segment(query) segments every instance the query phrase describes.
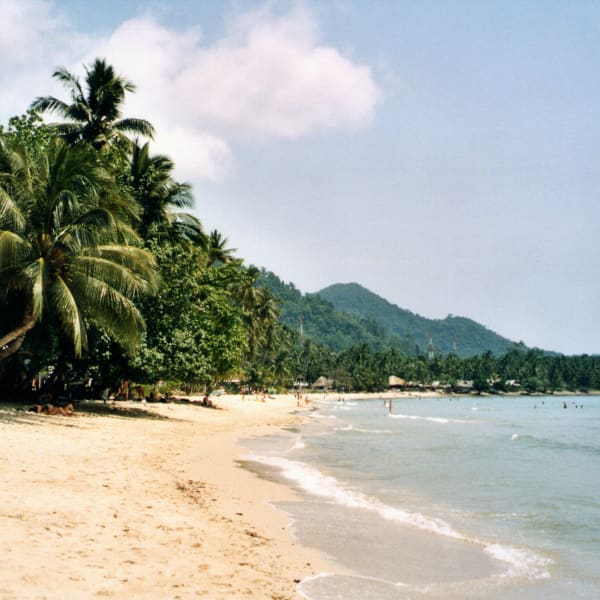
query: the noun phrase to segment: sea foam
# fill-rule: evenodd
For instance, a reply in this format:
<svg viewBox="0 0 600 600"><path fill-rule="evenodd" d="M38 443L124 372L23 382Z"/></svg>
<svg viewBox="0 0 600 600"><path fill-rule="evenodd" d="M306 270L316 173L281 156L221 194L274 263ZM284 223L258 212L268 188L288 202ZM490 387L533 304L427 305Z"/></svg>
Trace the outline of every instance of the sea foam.
<svg viewBox="0 0 600 600"><path fill-rule="evenodd" d="M415 415L399 414L388 414L388 417L393 419L420 420L443 424L452 423L472 423L475 421L469 420L459 419L455 419L440 417L432 417Z"/></svg>
<svg viewBox="0 0 600 600"><path fill-rule="evenodd" d="M540 556L529 550L488 542L465 535L457 531L448 523L443 520L388 505L375 498L360 492L348 489L334 477L326 475L316 468L298 461L293 461L282 457L252 454L243 456L243 460L260 463L280 469L282 476L298 485L301 489L310 494L333 501L343 506L368 510L374 512L384 519L416 528L420 530L458 540L477 544L492 557L508 565L508 569L501 577L526 577L530 579L541 579L549 577L547 567L554 561Z"/></svg>

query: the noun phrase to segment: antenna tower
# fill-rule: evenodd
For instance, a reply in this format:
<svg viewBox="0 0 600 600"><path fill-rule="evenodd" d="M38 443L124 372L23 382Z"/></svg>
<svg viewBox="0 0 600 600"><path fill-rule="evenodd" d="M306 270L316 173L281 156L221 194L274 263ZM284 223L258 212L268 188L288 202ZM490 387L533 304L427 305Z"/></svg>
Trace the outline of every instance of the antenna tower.
<svg viewBox="0 0 600 600"><path fill-rule="evenodd" d="M432 333L430 331L429 335L428 356L431 361L434 358L435 352L433 341Z"/></svg>

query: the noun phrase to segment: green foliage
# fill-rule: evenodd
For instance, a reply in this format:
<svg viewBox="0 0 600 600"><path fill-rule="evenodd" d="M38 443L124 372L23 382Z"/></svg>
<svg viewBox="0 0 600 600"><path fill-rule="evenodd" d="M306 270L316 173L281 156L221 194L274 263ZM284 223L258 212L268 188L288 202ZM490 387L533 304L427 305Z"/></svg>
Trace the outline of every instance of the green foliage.
<svg viewBox="0 0 600 600"><path fill-rule="evenodd" d="M182 245L160 245L156 242L150 242L150 247L158 258L162 283L157 297L143 303L142 310L147 323L147 333L145 342L137 358L138 378L145 381L174 380L192 384L212 385L240 369L247 346L241 311L234 302L233 291L245 274L237 263L216 268L207 266L205 256L197 249Z"/></svg>
<svg viewBox="0 0 600 600"><path fill-rule="evenodd" d="M85 146L71 147L58 138L49 139L47 146L29 154L24 146L9 138L0 142L0 281L2 292L16 294L22 299L24 307L20 324L1 338L0 346L9 345L2 352L12 353L20 346L27 331L50 316L59 322L61 330L72 342L75 355L79 357L86 346L85 318L99 323L128 344L134 344L143 327L143 322L133 301L151 290L155 283L152 255L137 246L139 240L127 223L120 220L114 209L122 200L112 178L93 151Z"/></svg>
<svg viewBox="0 0 600 600"><path fill-rule="evenodd" d="M33 157L47 150L49 144L52 137L51 128L43 122L42 118L34 110L28 110L26 114L10 118L6 130L0 125L0 135L8 145L17 145L23 148L28 156Z"/></svg>

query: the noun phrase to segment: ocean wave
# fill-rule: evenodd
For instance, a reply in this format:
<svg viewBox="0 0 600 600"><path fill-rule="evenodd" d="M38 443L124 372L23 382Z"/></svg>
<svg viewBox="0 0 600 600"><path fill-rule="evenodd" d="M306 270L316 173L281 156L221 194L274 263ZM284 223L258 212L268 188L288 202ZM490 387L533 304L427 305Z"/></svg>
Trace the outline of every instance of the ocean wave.
<svg viewBox="0 0 600 600"><path fill-rule="evenodd" d="M475 421L472 420L456 419L440 417L431 417L414 415L398 414L388 414L388 417L393 419L422 420L437 423L443 424L452 423L472 423Z"/></svg>
<svg viewBox="0 0 600 600"><path fill-rule="evenodd" d="M525 577L531 579L546 579L550 577L548 567L554 562L550 559L536 554L531 551L499 544L489 544L484 546L484 551L494 558L510 565L509 570L503 574L503 577Z"/></svg>
<svg viewBox="0 0 600 600"><path fill-rule="evenodd" d="M443 520L388 505L375 498L362 493L345 488L340 481L307 464L280 457L251 454L244 456L243 460L256 462L280 469L282 476L298 485L306 492L312 495L330 500L347 507L364 509L374 512L384 519L416 528L420 530L458 540L478 544L491 556L509 566L503 577L526 577L530 579L541 579L549 577L548 567L553 561L529 550L488 542L467 536L457 531L448 523Z"/></svg>
<svg viewBox="0 0 600 600"><path fill-rule="evenodd" d="M529 444L534 447L552 450L557 450L583 452L591 454L600 454L600 446L570 442L564 442L559 440L541 437L525 434L513 434L511 440Z"/></svg>
<svg viewBox="0 0 600 600"><path fill-rule="evenodd" d="M373 511L385 519L416 527L434 533L457 539L466 539L457 532L446 522L417 513L413 513L387 505L376 499L361 493L344 488L340 482L333 477L326 475L317 469L303 463L279 457L260 455L246 455L242 459L260 463L279 468L283 476L299 485L303 490L315 496L328 499L350 508L361 508Z"/></svg>
<svg viewBox="0 0 600 600"><path fill-rule="evenodd" d="M336 427L334 431L341 432L346 432L350 431L359 433L378 434L388 434L393 432L391 430L379 429L371 429L356 427L350 424L343 427Z"/></svg>

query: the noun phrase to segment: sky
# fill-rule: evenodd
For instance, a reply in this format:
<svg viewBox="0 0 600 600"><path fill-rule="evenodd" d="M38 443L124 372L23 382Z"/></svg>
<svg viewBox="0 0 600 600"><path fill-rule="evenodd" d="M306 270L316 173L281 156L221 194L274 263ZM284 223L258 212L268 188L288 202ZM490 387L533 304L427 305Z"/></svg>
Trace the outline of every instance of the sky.
<svg viewBox="0 0 600 600"><path fill-rule="evenodd" d="M149 119L158 131L151 148L174 158L177 178L194 185L195 209L206 230L218 229L246 262L272 271L304 292L315 292L333 283L358 282L396 305L432 319L452 314L469 317L512 340L567 354L600 353L600 2L559 0L332 0L328 1L180 0L0 0L0 124L25 111L36 97L50 94L67 100L66 93L50 76L58 65L83 76L83 66L102 56L138 87L125 106L126 115Z"/></svg>

